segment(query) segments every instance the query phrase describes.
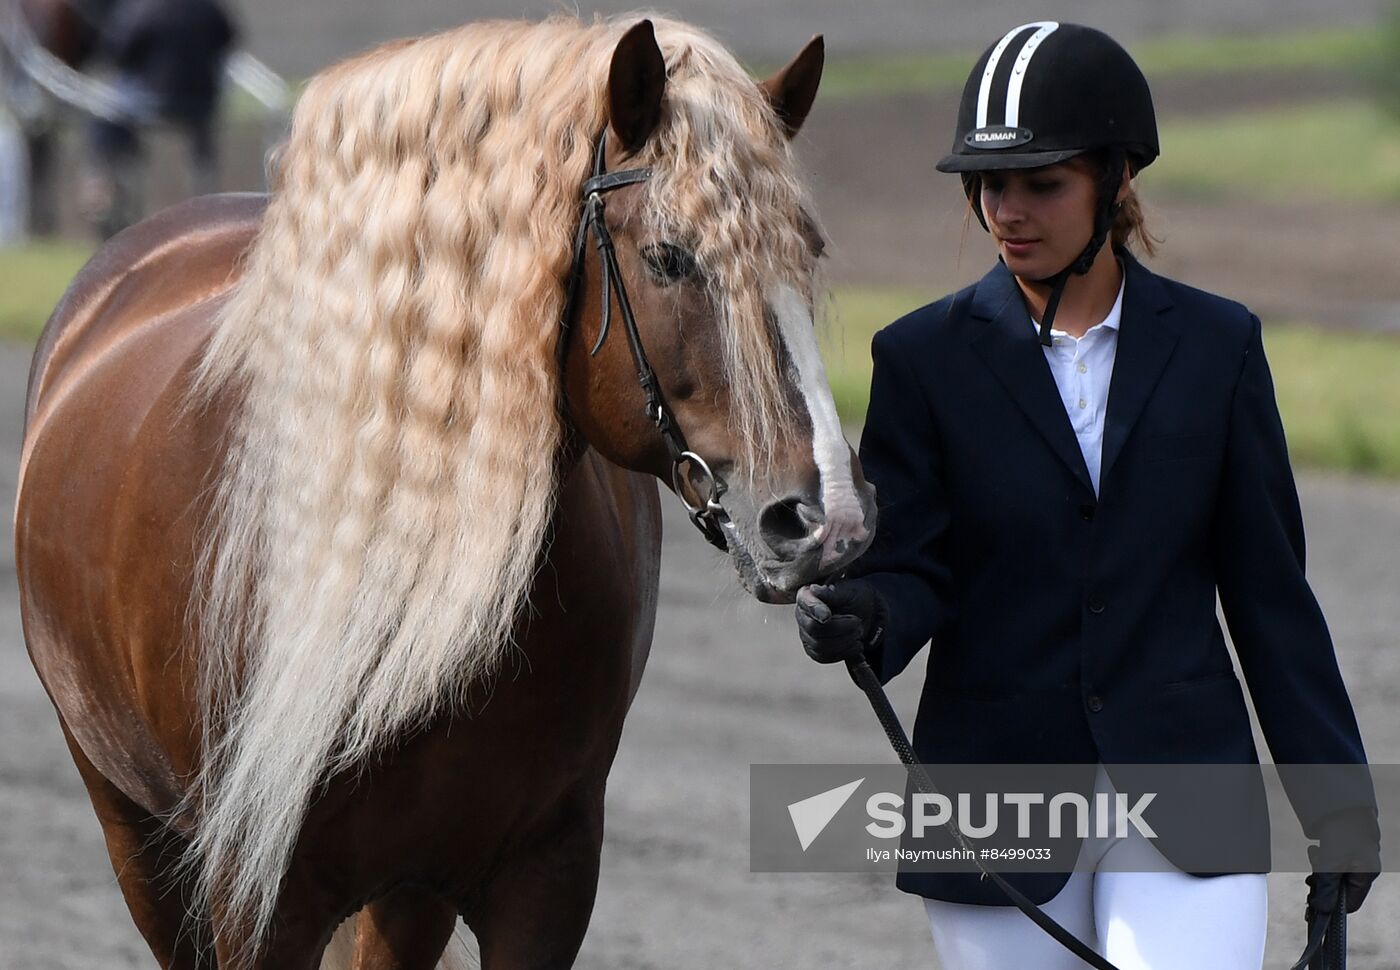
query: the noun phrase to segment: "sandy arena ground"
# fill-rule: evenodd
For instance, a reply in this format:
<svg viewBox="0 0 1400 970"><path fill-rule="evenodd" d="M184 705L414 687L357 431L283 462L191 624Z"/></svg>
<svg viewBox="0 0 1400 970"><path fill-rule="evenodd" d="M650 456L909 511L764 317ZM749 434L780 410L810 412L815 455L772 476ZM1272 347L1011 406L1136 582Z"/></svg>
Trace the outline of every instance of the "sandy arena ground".
<svg viewBox="0 0 1400 970"><path fill-rule="evenodd" d="M751 763L887 763L892 756L865 701L843 672L807 661L795 637L790 607L765 607L743 597L725 561L695 535L673 502L667 502L661 606L651 663L627 725L609 789L608 832L595 917L578 964L582 970L935 967L918 901L897 892L885 875L752 875L748 870L748 782ZM12 548L0 543L0 841L0 969L11 970L123 970L153 965L123 906L95 821L49 704L25 656L19 625ZM1400 532L1400 486L1306 474L1300 486L1309 533L1310 574L1327 615L1372 761L1394 762L1400 754L1400 658L1392 633L1400 624L1400 562L1393 545ZM1400 967L1400 928L1390 917L1400 909L1400 879L1384 876L1351 926L1353 967L1363 970ZM28 351L0 345L0 502L12 509ZM1301 948L1302 876L1270 877L1269 968L1286 966ZM923 677L921 660L891 690L908 724Z"/></svg>

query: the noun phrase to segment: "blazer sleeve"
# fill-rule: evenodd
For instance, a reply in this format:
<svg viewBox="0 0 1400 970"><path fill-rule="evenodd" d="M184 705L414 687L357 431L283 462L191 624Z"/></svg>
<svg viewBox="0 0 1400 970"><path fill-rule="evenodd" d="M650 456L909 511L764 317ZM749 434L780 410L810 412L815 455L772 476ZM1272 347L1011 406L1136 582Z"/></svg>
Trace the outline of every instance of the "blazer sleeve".
<svg viewBox="0 0 1400 970"><path fill-rule="evenodd" d="M1336 660L1334 648L1323 614L1305 575L1305 546L1302 516L1258 319L1251 316L1252 331L1232 402L1215 531L1216 582L1222 608L1270 752L1278 765L1365 765L1366 758L1356 718ZM1312 830L1320 817L1343 809L1376 807L1369 772L1363 768L1333 773L1329 784L1318 784L1317 778L1280 769L1284 784L1305 830Z"/></svg>
<svg viewBox="0 0 1400 970"><path fill-rule="evenodd" d="M865 478L876 487L877 517L875 539L848 573L871 581L885 598L889 611L888 627L881 643L867 652L867 659L884 684L902 671L951 614L950 573L944 556L950 513L944 487L941 449L932 415L908 359L888 331L880 331L871 342L873 367L869 406L858 452Z"/></svg>

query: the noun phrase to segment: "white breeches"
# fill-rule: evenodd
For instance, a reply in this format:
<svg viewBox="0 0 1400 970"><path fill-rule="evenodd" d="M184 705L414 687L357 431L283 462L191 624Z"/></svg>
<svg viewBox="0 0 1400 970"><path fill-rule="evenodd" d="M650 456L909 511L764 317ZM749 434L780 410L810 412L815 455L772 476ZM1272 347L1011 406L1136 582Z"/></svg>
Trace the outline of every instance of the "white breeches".
<svg viewBox="0 0 1400 970"><path fill-rule="evenodd" d="M1061 891L1041 908L1121 970L1258 970L1262 967L1267 929L1266 875L1254 873L1207 877L1189 875L1170 866L1154 846L1130 825L1125 838L1098 838L1094 815L1099 799L1091 799L1090 837L1082 844L1081 863ZM1012 906L989 906L924 899L932 936L943 970L1008 970L1033 967L1037 970L1085 970L1086 966ZM1096 791L1114 792L1102 765L1096 775Z"/></svg>

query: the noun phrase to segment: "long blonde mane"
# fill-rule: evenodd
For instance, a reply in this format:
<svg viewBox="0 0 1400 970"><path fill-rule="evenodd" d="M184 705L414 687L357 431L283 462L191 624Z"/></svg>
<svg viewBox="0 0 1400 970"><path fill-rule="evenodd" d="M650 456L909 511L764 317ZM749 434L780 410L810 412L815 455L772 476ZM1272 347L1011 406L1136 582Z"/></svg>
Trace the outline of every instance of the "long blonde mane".
<svg viewBox="0 0 1400 970"><path fill-rule="evenodd" d="M604 127L607 65L632 16L588 24L564 16L539 23L491 22L376 49L317 75L298 103L266 217L200 367L198 393L235 388L241 402L203 566L208 585L195 618L201 632L205 763L191 797L201 822L192 852L206 895L263 936L311 794L328 774L354 767L433 716L462 707L466 687L495 673L512 647L554 504L561 428L554 354L581 183L589 168L593 137ZM695 246L721 326L735 440L748 446L748 468L791 418L763 293L777 283L810 290L813 266L797 226L804 193L773 111L739 64L717 42L687 25L653 18L669 72L663 122L635 163L654 166L647 217Z"/></svg>

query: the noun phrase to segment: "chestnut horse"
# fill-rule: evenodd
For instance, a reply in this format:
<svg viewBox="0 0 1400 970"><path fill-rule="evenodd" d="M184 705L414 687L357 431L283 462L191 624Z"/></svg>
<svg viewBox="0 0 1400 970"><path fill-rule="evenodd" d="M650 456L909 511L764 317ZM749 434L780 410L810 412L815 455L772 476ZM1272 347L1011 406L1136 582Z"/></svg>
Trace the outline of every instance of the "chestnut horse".
<svg viewBox="0 0 1400 970"><path fill-rule="evenodd" d="M821 74L821 38L760 85L714 40L683 23L555 18L537 24L494 22L383 46L318 74L299 101L270 196L218 195L183 204L119 234L78 275L40 338L31 373L16 518L17 561L26 642L87 786L130 912L161 966L312 970L340 922L357 912L357 970L433 968L460 915L475 934L487 969L571 966L590 919L599 870L605 783L653 636L660 547L658 479L675 488L735 563L742 585L764 602L790 602L800 586L840 569L864 551L874 527L874 495L838 425L812 330L821 241L787 141L806 119Z"/></svg>

